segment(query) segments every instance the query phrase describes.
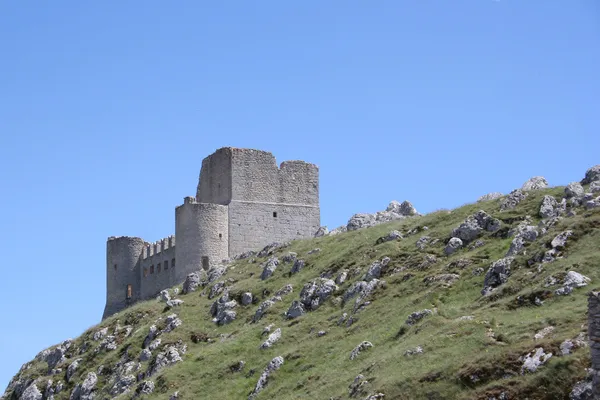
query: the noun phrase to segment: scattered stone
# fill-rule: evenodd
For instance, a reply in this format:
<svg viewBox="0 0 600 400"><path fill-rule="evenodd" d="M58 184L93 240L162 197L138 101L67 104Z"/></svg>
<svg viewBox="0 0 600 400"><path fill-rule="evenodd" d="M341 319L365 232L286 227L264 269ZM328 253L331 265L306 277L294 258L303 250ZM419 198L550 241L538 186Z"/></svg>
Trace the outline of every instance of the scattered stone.
<svg viewBox="0 0 600 400"><path fill-rule="evenodd" d="M350 360L354 360L361 352L366 350L369 348L373 347L372 343L367 341L364 341L361 343L352 350L350 354Z"/></svg>
<svg viewBox="0 0 600 400"><path fill-rule="evenodd" d="M259 257L264 257L272 255L274 252L280 249L287 247L290 243L284 243L274 242L264 247L257 255Z"/></svg>
<svg viewBox="0 0 600 400"><path fill-rule="evenodd" d="M237 362L229 367L232 373L241 372L245 366L246 362L241 360Z"/></svg>
<svg viewBox="0 0 600 400"><path fill-rule="evenodd" d="M162 290L160 293L160 301L165 302L165 303L172 299L171 298L171 297L168 290Z"/></svg>
<svg viewBox="0 0 600 400"><path fill-rule="evenodd" d="M462 316L458 318L457 321L470 321L474 320L474 316Z"/></svg>
<svg viewBox="0 0 600 400"><path fill-rule="evenodd" d="M417 347L413 349L409 349L404 352L404 356L410 356L423 353L423 349L421 346L417 346Z"/></svg>
<svg viewBox="0 0 600 400"><path fill-rule="evenodd" d="M423 279L423 282L427 284L428 285L433 283L440 282L443 284L443 287L449 287L457 281L460 277L458 274L438 274L440 275L429 276Z"/></svg>
<svg viewBox="0 0 600 400"><path fill-rule="evenodd" d="M589 187L590 193L599 193L600 191L600 181L595 181L591 183Z"/></svg>
<svg viewBox="0 0 600 400"><path fill-rule="evenodd" d="M418 215L419 215L415 208L410 202L406 201L399 203L396 201L392 201L385 211L380 211L374 214L361 213L355 214L351 217L345 228L349 231L370 227L383 223Z"/></svg>
<svg viewBox="0 0 600 400"><path fill-rule="evenodd" d="M267 384L270 376L273 372L281 368L284 362L283 357L279 356L271 360L261 375L253 391L249 396L248 400L253 400L260 391L262 391Z"/></svg>
<svg viewBox="0 0 600 400"><path fill-rule="evenodd" d="M154 339L159 333L158 329L155 324L149 327L149 332L145 338L143 343L142 348L146 348Z"/></svg>
<svg viewBox="0 0 600 400"><path fill-rule="evenodd" d="M348 275L348 270L344 269L339 273L335 279L335 283L338 285L342 285L346 280Z"/></svg>
<svg viewBox="0 0 600 400"><path fill-rule="evenodd" d="M42 394L37 387L35 383L33 383L27 387L19 398L21 400L40 400L44 399Z"/></svg>
<svg viewBox="0 0 600 400"><path fill-rule="evenodd" d="M532 373L537 371L537 369L547 362L552 356L552 353L545 353L543 348L539 347L524 356L520 357L519 361L523 361L523 364L521 370L522 375L528 372Z"/></svg>
<svg viewBox="0 0 600 400"><path fill-rule="evenodd" d="M51 370L66 360L65 354L67 350L71 347L72 341L71 339L66 340L56 347L48 352L45 356L45 359L48 365L48 369Z"/></svg>
<svg viewBox="0 0 600 400"><path fill-rule="evenodd" d="M289 252L282 257L282 261L283 263L287 263L294 262L295 261L297 257L297 253L293 252Z"/></svg>
<svg viewBox="0 0 600 400"><path fill-rule="evenodd" d="M521 189L525 191L544 189L544 188L548 187L548 183L544 177L540 176L536 176L529 179L529 180L524 183Z"/></svg>
<svg viewBox="0 0 600 400"><path fill-rule="evenodd" d="M227 270L226 266L220 265L214 265L216 266L211 266L209 270L206 273L207 278L206 279L206 284L209 284L215 282L225 274ZM204 273L204 270L202 270L201 273Z"/></svg>
<svg viewBox="0 0 600 400"><path fill-rule="evenodd" d="M260 349L266 349L272 347L276 342L280 340L281 336L281 329L277 328L274 332L270 334L265 342L261 344Z"/></svg>
<svg viewBox="0 0 600 400"><path fill-rule="evenodd" d="M293 319L301 316L305 314L306 311L304 306L303 305L300 301L294 300L286 313L286 317L290 319Z"/></svg>
<svg viewBox="0 0 600 400"><path fill-rule="evenodd" d="M577 338L573 339L568 339L562 342L560 346L561 354L564 356L572 353L572 351L578 348L587 347L588 345L584 334L580 333Z"/></svg>
<svg viewBox="0 0 600 400"><path fill-rule="evenodd" d="M582 197L585 193L583 186L578 182L571 182L566 186L565 191L565 196L568 198L575 198Z"/></svg>
<svg viewBox="0 0 600 400"><path fill-rule="evenodd" d="M200 283L200 276L198 272L194 272L189 274L188 274L183 284L182 290L182 294L186 294L192 292L196 290Z"/></svg>
<svg viewBox="0 0 600 400"><path fill-rule="evenodd" d="M271 257L263 266L263 270L261 276L261 280L265 280L272 276L277 267L279 263L277 257Z"/></svg>
<svg viewBox="0 0 600 400"><path fill-rule="evenodd" d="M295 274L299 272L303 269L305 265L305 261L301 259L297 259L294 263L291 270L291 274Z"/></svg>
<svg viewBox="0 0 600 400"><path fill-rule="evenodd" d="M362 374L359 374L349 386L349 396L352 398L356 397L360 395L363 396L367 394L371 391L371 386L369 382L365 378Z"/></svg>
<svg viewBox="0 0 600 400"><path fill-rule="evenodd" d="M276 292L274 297L273 300L276 301L281 301L281 297L285 295L287 295L293 292L293 287L291 284L287 284L284 286Z"/></svg>
<svg viewBox="0 0 600 400"><path fill-rule="evenodd" d="M248 251L234 257L235 261L236 260L246 259L254 256L257 254L253 251Z"/></svg>
<svg viewBox="0 0 600 400"><path fill-rule="evenodd" d="M600 207L600 196L599 196L595 198L596 199L586 201L585 204L585 208L588 210Z"/></svg>
<svg viewBox="0 0 600 400"><path fill-rule="evenodd" d="M93 339L94 341L98 341L104 338L108 333L108 327L106 327L98 331L93 334Z"/></svg>
<svg viewBox="0 0 600 400"><path fill-rule="evenodd" d="M111 351L116 349L117 348L116 337L113 335L107 335L102 341L99 346L96 350L96 352L98 352L102 350Z"/></svg>
<svg viewBox="0 0 600 400"><path fill-rule="evenodd" d="M325 236L329 234L329 230L328 230L327 226L321 226L314 235L315 238Z"/></svg>
<svg viewBox="0 0 600 400"><path fill-rule="evenodd" d="M483 240L479 239L469 245L468 248L469 250L473 250L477 248L481 247L485 245L485 243Z"/></svg>
<svg viewBox="0 0 600 400"><path fill-rule="evenodd" d="M253 322L258 322L270 307L275 304L275 302L271 300L264 300L259 306L253 318Z"/></svg>
<svg viewBox="0 0 600 400"><path fill-rule="evenodd" d="M481 202L494 200L504 196L502 193L498 192L494 192L481 196L477 201L477 202Z"/></svg>
<svg viewBox="0 0 600 400"><path fill-rule="evenodd" d="M179 398L178 391L174 392L174 394L170 396L169 400L178 400Z"/></svg>
<svg viewBox="0 0 600 400"><path fill-rule="evenodd" d="M401 203L395 200L392 200L386 209L386 211L391 212L405 216L411 216L418 215L418 213L414 206L408 201L404 201Z"/></svg>
<svg viewBox="0 0 600 400"><path fill-rule="evenodd" d="M454 237L452 237L447 244L444 250L445 255L450 255L457 251L458 250L463 246L463 242L460 238Z"/></svg>
<svg viewBox="0 0 600 400"><path fill-rule="evenodd" d="M143 349L139 357L139 360L142 362L147 361L152 358L152 354L150 350L146 348L147 349Z"/></svg>
<svg viewBox="0 0 600 400"><path fill-rule="evenodd" d="M469 217L458 227L453 230L451 235L462 240L464 242L469 243L477 238L483 231L494 232L500 229L501 222L497 219L490 217L485 211L481 210Z"/></svg>
<svg viewBox="0 0 600 400"><path fill-rule="evenodd" d="M77 385L74 389L70 397L70 400L93 400L94 396L93 392L95 388L97 381L97 375L93 372L89 372L86 377L83 383Z"/></svg>
<svg viewBox="0 0 600 400"><path fill-rule="evenodd" d="M510 192L505 198L501 200L500 205L500 210L503 211L513 209L523 200L527 197L527 193L523 192L521 189L517 189Z"/></svg>
<svg viewBox="0 0 600 400"><path fill-rule="evenodd" d="M317 278L305 284L300 294L300 301L304 306L308 310L314 311L328 298L338 289L333 280L321 278Z"/></svg>
<svg viewBox="0 0 600 400"><path fill-rule="evenodd" d="M173 299L166 302L166 306L169 308L177 307L184 303L184 301L180 299Z"/></svg>
<svg viewBox="0 0 600 400"><path fill-rule="evenodd" d="M353 215L350 219L347 224L347 230L350 231L358 230L359 229L374 226L376 223L376 219L373 214L359 213Z"/></svg>
<svg viewBox="0 0 600 400"><path fill-rule="evenodd" d="M213 318L213 322L217 323L217 325L224 325L229 323L235 320L237 314L234 310L235 307L237 307L237 301L229 299L229 293L225 292L219 299L212 304L210 311L211 315Z"/></svg>
<svg viewBox="0 0 600 400"><path fill-rule="evenodd" d="M566 212L566 201L567 200L563 199L560 204L553 196L545 195L543 199L540 207L539 214L541 218L554 218L560 216Z"/></svg>
<svg viewBox="0 0 600 400"><path fill-rule="evenodd" d="M381 262L377 261L374 261L370 266L364 278L364 280L368 282L374 279L376 279L380 278L383 266ZM388 257L388 261L389 263L389 259Z"/></svg>
<svg viewBox="0 0 600 400"><path fill-rule="evenodd" d="M593 373L588 375L587 379L576 383L573 388L569 395L569 400L594 400L593 387Z"/></svg>
<svg viewBox="0 0 600 400"><path fill-rule="evenodd" d="M490 293L493 289L505 283L510 275L510 266L513 260L513 257L506 257L496 261L492 264L488 270L484 279L484 287L482 291L482 295L486 295Z"/></svg>
<svg viewBox="0 0 600 400"><path fill-rule="evenodd" d="M556 290L555 293L557 295L569 295L576 288L587 286L591 279L581 274L574 271L569 271L566 276L562 287Z"/></svg>
<svg viewBox="0 0 600 400"><path fill-rule="evenodd" d="M182 320L175 314L170 314L170 315L166 317L166 325L162 332L167 333L172 331L176 328L182 324Z"/></svg>
<svg viewBox="0 0 600 400"><path fill-rule="evenodd" d="M252 293L248 292L246 292L242 294L241 301L242 305L246 306L252 304L253 298L253 297Z"/></svg>
<svg viewBox="0 0 600 400"><path fill-rule="evenodd" d="M552 326L548 326L537 332L534 336L534 340L538 340L542 339L553 332L555 328Z"/></svg>
<svg viewBox="0 0 600 400"><path fill-rule="evenodd" d="M183 361L179 353L179 350L174 346L170 346L164 351L159 353L150 367L148 371L148 377L152 376L156 374L164 368L179 362Z"/></svg>
<svg viewBox="0 0 600 400"><path fill-rule="evenodd" d="M317 336L320 337L324 336L328 333L327 332L323 330L319 330L321 331L318 331Z"/></svg>
<svg viewBox="0 0 600 400"><path fill-rule="evenodd" d="M343 225L329 232L329 236L333 236L338 234L347 232L347 226L345 225Z"/></svg>
<svg viewBox="0 0 600 400"><path fill-rule="evenodd" d="M393 230L385 236L381 237L377 239L376 244L380 244L385 242L392 241L400 239L403 239L402 233L397 230Z"/></svg>
<svg viewBox="0 0 600 400"><path fill-rule="evenodd" d="M136 390L136 394L139 395L148 395L154 392L155 384L153 381L145 381L140 384Z"/></svg>
<svg viewBox="0 0 600 400"><path fill-rule="evenodd" d="M310 250L307 254L309 255L317 253L321 251L321 249L320 248L316 248L312 250Z"/></svg>
<svg viewBox="0 0 600 400"><path fill-rule="evenodd" d="M66 375L66 379L67 383L70 383L71 379L77 370L79 366L79 363L83 360L80 358L78 358L69 365L67 369Z"/></svg>
<svg viewBox="0 0 600 400"><path fill-rule="evenodd" d="M591 183L596 181L600 181L600 165L597 165L592 167L587 170L585 176L580 183L583 185L591 184Z"/></svg>
<svg viewBox="0 0 600 400"><path fill-rule="evenodd" d="M567 239L571 236L573 235L573 231L569 230L562 232L554 238L551 242L551 244L552 248L563 249L566 245Z"/></svg>
<svg viewBox="0 0 600 400"><path fill-rule="evenodd" d="M423 310L414 312L410 314L405 322L407 325L412 326L416 324L417 322L426 317L433 314L433 311L429 309L425 309Z"/></svg>
<svg viewBox="0 0 600 400"><path fill-rule="evenodd" d="M420 250L424 250L427 246L431 240L431 237L427 236L422 236L422 237L418 239L416 243L416 247Z"/></svg>

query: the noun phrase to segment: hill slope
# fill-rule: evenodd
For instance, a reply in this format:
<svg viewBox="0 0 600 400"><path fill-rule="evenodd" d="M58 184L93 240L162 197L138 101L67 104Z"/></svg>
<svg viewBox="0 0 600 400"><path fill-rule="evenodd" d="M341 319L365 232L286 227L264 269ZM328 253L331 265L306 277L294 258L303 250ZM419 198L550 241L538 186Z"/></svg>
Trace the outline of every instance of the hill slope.
<svg viewBox="0 0 600 400"><path fill-rule="evenodd" d="M21 369L8 386L4 399L100 399L137 397L151 399L303 399L310 398L329 399L567 399L577 382L584 381L590 364L587 343L587 292L600 281L600 205L593 202L600 193L572 195L570 186L516 192L495 199L343 233L300 241L271 249L272 254L235 260L228 265L198 275L200 285L193 291L181 294L181 285L169 291L171 302L159 299L140 303L103 321L77 338L46 350ZM261 279L274 264L272 256L280 261L270 278ZM585 192L600 189L599 185L585 181ZM389 237L384 239L392 230L400 231L402 237ZM260 379L264 387L253 395ZM269 337L272 346L260 348ZM191 290L191 279L182 286ZM565 193L572 198L561 204ZM295 262L292 252L305 263ZM269 375L262 375L269 364ZM217 325L213 317L225 322Z"/></svg>

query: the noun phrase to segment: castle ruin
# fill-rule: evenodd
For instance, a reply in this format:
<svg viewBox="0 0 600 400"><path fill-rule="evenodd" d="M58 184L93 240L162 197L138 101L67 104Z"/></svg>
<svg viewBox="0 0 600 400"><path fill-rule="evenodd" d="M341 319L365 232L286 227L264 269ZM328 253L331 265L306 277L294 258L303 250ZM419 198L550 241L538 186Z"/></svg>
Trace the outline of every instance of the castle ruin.
<svg viewBox="0 0 600 400"><path fill-rule="evenodd" d="M285 161L278 167L273 154L260 150L225 147L218 150L203 160L195 197L184 197L184 203L175 209L175 235L151 244L138 237L109 237L107 241L107 269L106 302L103 319L139 301L155 298L162 290L183 282L189 273L202 269L206 270L221 261L251 250L258 250L270 243L310 237L320 228L319 187L319 171L317 166L303 161Z"/></svg>

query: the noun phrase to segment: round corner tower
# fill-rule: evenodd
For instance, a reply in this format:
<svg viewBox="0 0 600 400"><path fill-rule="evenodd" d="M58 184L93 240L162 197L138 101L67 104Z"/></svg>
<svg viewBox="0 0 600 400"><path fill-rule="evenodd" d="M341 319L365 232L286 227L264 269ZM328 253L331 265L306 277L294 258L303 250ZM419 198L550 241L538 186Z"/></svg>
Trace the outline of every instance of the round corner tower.
<svg viewBox="0 0 600 400"><path fill-rule="evenodd" d="M103 316L105 318L125 308L139 299L140 286L139 260L146 242L142 238L122 236L120 237L109 237L107 241L107 259L106 273L107 281L106 304Z"/></svg>
<svg viewBox="0 0 600 400"><path fill-rule="evenodd" d="M177 272L177 278L182 281L188 273L203 269L207 270L212 265L228 258L229 237L228 232L228 206L210 203L198 203L194 197L185 197L183 205L176 208L176 232L177 244L176 248Z"/></svg>

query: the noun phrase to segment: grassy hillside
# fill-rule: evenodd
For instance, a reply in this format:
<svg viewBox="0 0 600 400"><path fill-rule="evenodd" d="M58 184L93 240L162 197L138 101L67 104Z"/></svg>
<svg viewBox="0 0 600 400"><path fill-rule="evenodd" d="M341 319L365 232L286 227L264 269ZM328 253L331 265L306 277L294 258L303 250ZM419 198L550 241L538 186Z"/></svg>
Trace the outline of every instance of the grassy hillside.
<svg viewBox="0 0 600 400"><path fill-rule="evenodd" d="M45 354L24 366L5 395L7 399L18 399L20 393L34 381L42 394L50 378L54 389L60 381L64 388L53 399L67 399L92 371L98 375L94 393L96 399L113 398L115 377L128 361L136 380L120 398L132 398L145 380L155 383L153 392L138 398L167 399L178 391L178 399L247 399L265 368L274 357L281 356L285 363L272 373L257 399L364 399L381 392L388 399L567 399L575 383L584 379L589 362L589 348L582 346L563 356L560 349L561 342L587 333L587 294L600 280L600 209L575 208L576 215L565 216L534 241L525 245L525 253L515 256L507 282L485 296L481 293L486 272L493 262L504 257L513 239L507 234L529 215L533 226L538 226L540 205L545 194L560 200L564 195L564 187L530 191L527 197L513 210L500 211L501 198L331 236L297 241L275 251L280 263L273 276L264 281L259 278L267 256L233 261L219 280L230 286L229 298L239 300L245 291L254 294L254 304L236 306L236 320L218 327L210 315L211 306L221 295L207 299L214 282L191 293L175 295L185 303L170 309L160 299L140 303L103 321L72 342L56 374L50 376ZM334 278L346 268L349 277L318 309L291 320L284 315L306 283L320 276ZM482 247L466 246L447 257L443 251L453 229L480 209L501 221L500 230L481 233ZM344 295L355 282L362 280L371 263L390 257L379 278L383 281L366 300L367 304L354 313L356 296L344 302ZM148 361L138 361L144 341L152 324L162 331L170 314L176 314L182 324L160 335L161 342ZM548 250L553 237L566 230L573 230L561 257L550 263L534 262L535 256ZM575 271L592 279L587 287L574 289L570 295L555 295L567 271ZM553 356L535 372L522 374L523 356L539 347ZM151 370L166 347L174 345L182 359L146 378L142 374ZM282 296L257 323L251 322L260 304L289 283L294 292ZM262 334L264 327L281 328L281 339L268 349L258 349L268 336ZM294 252L307 263L299 273L289 274L293 264L280 261L289 252ZM110 350L105 339L94 340L93 335L105 327L115 336L116 349ZM411 313L427 309L433 313L410 325L405 322ZM377 244L378 239L393 230L401 231L404 238ZM373 344L351 361L350 352L364 340ZM79 366L67 384L66 378L68 366L80 358ZM353 391L351 386L359 374L368 382ZM415 243L424 235L433 243L419 249ZM554 327L544 338L534 339L534 335L546 327ZM420 346L422 352L406 354ZM339 322L345 312L347 320ZM245 364L238 372L240 360Z"/></svg>

